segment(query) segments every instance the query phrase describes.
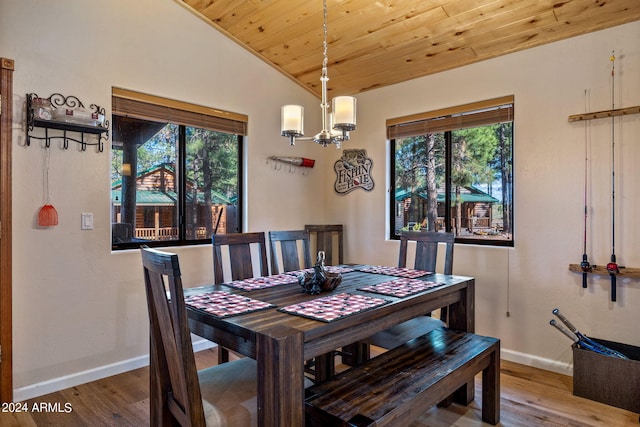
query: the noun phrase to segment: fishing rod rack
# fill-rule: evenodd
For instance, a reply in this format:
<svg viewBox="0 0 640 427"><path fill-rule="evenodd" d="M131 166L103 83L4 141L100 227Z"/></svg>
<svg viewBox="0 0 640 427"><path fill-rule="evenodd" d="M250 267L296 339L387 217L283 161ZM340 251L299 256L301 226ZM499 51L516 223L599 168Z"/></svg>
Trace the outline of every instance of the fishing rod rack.
<svg viewBox="0 0 640 427"><path fill-rule="evenodd" d="M636 114L640 114L640 106L635 106L633 107L621 108L571 115L567 118L569 122L574 122L597 119ZM569 271L584 274L609 275L613 274L607 269L606 265L596 266L598 265L590 265L588 271L585 271L580 264L569 264ZM623 278L640 278L640 268L623 267L619 265L616 276Z"/></svg>
<svg viewBox="0 0 640 427"><path fill-rule="evenodd" d="M568 117L568 121L572 122L588 120L604 118L609 118L617 116L621 116L635 114L640 114L640 106L631 107L615 109L579 114L572 115Z"/></svg>
<svg viewBox="0 0 640 427"><path fill-rule="evenodd" d="M636 268L620 266L618 267L619 271L615 274L621 278L640 278L640 268ZM588 274L605 275L608 275L612 274L607 270L606 265L590 265L590 271L585 272ZM585 273L582 268L580 264L570 264L568 269L572 272L579 273Z"/></svg>

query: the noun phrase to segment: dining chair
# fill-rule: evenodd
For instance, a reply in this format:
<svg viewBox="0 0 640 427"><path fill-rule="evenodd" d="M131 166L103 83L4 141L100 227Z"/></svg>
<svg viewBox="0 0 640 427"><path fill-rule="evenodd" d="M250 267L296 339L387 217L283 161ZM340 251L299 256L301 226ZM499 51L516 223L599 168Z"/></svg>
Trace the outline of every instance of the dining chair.
<svg viewBox="0 0 640 427"><path fill-rule="evenodd" d="M343 240L344 228L342 224L306 224L305 228L310 234L312 245L316 251L312 252L325 251L325 260L327 265L340 265L344 263L344 245ZM336 353L341 356L343 363L352 366L361 362L357 355L363 354L368 355L368 347L364 347L361 343L354 343L339 349Z"/></svg>
<svg viewBox="0 0 640 427"><path fill-rule="evenodd" d="M265 232L250 232L246 233L212 234L214 280L215 284L220 284L226 281L239 280L268 275L268 268L266 251ZM219 363L226 363L229 359L229 353L227 349L220 346L218 348L218 359ZM252 257L252 246L257 246L258 268L257 273L254 272ZM231 276L225 279L224 270L224 265L228 266L231 272ZM228 257L224 257L223 247L227 247Z"/></svg>
<svg viewBox="0 0 640 427"><path fill-rule="evenodd" d="M268 275L268 270L265 237L265 232L250 232L244 233L216 234L212 235L214 279L215 284L220 284L226 281L239 280ZM257 246L258 272L254 272L252 257L252 246ZM231 272L230 278L225 279L224 274L224 269L225 261ZM228 247L228 258L224 258L223 247Z"/></svg>
<svg viewBox="0 0 640 427"><path fill-rule="evenodd" d="M279 263L280 258L278 255L279 251L282 256L282 271L284 272L300 270L302 268L312 268L313 264L310 249L310 239L309 232L305 230L291 230L287 231L269 231L269 235L271 262L271 274L280 274ZM313 376L317 382L333 375L335 371L334 353L330 352L312 359L305 361L305 371ZM298 251L299 241L301 244L302 254ZM300 263L302 257L302 267ZM280 251L277 249L280 245Z"/></svg>
<svg viewBox="0 0 640 427"><path fill-rule="evenodd" d="M269 237L270 247L271 274L279 274L280 270L279 265L282 264L282 272L290 272L313 267L310 246L310 239L309 232L305 230L292 230L290 231L271 231L268 233ZM297 250L301 242L301 253ZM281 258L277 255L281 252ZM300 262L302 255L302 267Z"/></svg>
<svg viewBox="0 0 640 427"><path fill-rule="evenodd" d="M174 254L160 251L143 246L141 252L150 326L150 403L150 425L156 426L163 425L200 426L210 425L241 426L257 425L257 367L254 359L243 358L197 371L188 322L178 257Z"/></svg>
<svg viewBox="0 0 640 427"><path fill-rule="evenodd" d="M344 263L343 236L343 224L332 224L330 225L305 225L305 229L309 232L311 237L315 242L315 254L319 251L324 251L326 263L329 265L338 265ZM337 246L337 254L334 254L334 250Z"/></svg>
<svg viewBox="0 0 640 427"><path fill-rule="evenodd" d="M439 244L445 243L443 274L452 275L453 263L453 257L455 234L438 232L403 232L400 236L400 243L398 267L407 267L408 242L412 241L416 242L415 258L413 268L426 271L435 272L437 263ZM425 334L438 327L446 325L448 311L446 307L442 307L439 319L429 316L423 316L415 318L377 333L362 342L387 349L397 347L412 339Z"/></svg>

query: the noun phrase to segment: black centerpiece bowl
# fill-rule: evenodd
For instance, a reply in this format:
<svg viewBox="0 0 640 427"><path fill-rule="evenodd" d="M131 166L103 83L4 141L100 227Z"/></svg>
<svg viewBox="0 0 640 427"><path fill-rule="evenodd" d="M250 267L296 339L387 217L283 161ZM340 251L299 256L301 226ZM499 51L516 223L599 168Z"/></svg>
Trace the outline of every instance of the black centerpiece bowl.
<svg viewBox="0 0 640 427"><path fill-rule="evenodd" d="M333 273L326 270L325 263L325 252L319 250L317 260L312 272L306 272L298 276L298 283L302 286L306 293L313 295L318 294L321 292L329 292L335 290L342 280L342 275L339 273Z"/></svg>

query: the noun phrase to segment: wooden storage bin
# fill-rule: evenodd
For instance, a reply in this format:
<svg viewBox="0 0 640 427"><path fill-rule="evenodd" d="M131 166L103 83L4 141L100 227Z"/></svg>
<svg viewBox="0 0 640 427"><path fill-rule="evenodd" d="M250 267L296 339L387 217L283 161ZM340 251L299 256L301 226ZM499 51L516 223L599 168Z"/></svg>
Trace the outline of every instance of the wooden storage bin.
<svg viewBox="0 0 640 427"><path fill-rule="evenodd" d="M574 343L573 350L574 367L573 372L573 394L582 397L628 410L633 412L640 413L640 347L598 339L591 338L595 341L626 355L631 360L626 360L609 356L602 355L595 352L579 348Z"/></svg>

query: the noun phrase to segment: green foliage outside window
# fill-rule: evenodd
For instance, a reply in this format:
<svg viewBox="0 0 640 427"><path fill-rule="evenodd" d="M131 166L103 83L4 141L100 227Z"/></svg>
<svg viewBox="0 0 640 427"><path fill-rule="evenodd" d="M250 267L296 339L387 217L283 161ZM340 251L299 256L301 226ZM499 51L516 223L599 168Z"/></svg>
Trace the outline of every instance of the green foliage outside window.
<svg viewBox="0 0 640 427"><path fill-rule="evenodd" d="M240 135L187 126L120 117L113 115L114 132L111 163L112 213L113 248L118 249L136 247L143 243L150 245L172 245L186 243L209 242L213 233L239 232L238 204L240 187Z"/></svg>
<svg viewBox="0 0 640 427"><path fill-rule="evenodd" d="M454 231L458 242L503 245L513 245L513 119L479 126L456 129L446 129L440 132L417 134L413 132L407 137L391 138L393 185L391 205L392 238L400 232L408 230Z"/></svg>

